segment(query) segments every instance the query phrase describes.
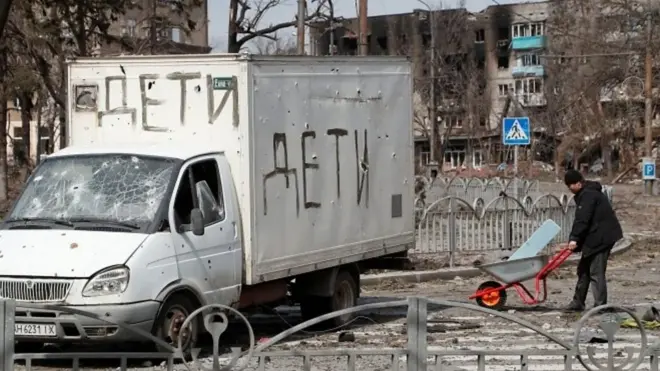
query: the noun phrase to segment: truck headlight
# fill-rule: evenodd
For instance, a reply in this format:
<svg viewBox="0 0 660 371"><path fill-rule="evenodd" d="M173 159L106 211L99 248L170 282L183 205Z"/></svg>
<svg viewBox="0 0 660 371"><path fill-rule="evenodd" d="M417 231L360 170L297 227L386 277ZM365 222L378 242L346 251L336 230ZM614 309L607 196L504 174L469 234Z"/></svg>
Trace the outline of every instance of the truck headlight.
<svg viewBox="0 0 660 371"><path fill-rule="evenodd" d="M82 295L86 297L109 295L122 293L126 290L129 280L129 269L125 267L114 267L101 271L92 277L87 283L82 291Z"/></svg>

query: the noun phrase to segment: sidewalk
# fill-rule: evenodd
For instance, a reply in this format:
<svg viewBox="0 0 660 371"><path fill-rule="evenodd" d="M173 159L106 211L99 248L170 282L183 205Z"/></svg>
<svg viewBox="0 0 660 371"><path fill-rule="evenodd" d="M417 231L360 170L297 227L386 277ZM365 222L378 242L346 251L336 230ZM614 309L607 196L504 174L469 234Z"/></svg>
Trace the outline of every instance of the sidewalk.
<svg viewBox="0 0 660 371"><path fill-rule="evenodd" d="M456 277L469 278L482 275L482 272L478 268L469 266L462 266L464 267L446 268L435 270L390 272L381 274L365 275L361 275L361 285L377 285L387 281L396 280L405 283L417 283L438 280L450 280ZM627 234L623 239L616 244L612 251L611 256L615 256L624 253L630 249L632 245L632 240ZM579 260L579 255L569 257L565 264L575 265Z"/></svg>

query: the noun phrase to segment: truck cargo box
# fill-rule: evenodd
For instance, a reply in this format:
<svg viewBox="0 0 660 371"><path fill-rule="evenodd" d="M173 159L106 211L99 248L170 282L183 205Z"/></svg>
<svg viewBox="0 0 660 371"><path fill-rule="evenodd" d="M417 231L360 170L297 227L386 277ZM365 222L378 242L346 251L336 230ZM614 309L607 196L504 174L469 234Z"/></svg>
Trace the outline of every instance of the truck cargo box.
<svg viewBox="0 0 660 371"><path fill-rule="evenodd" d="M226 154L231 167L233 182L239 197L241 222L236 231L243 235L244 267L244 284L253 284L403 251L411 248L414 241L413 198L412 82L410 61L393 57L335 57L331 58L283 57L217 54L200 56L158 56L79 59L69 64L69 102L67 139L69 145L148 144L159 142L194 142Z"/></svg>

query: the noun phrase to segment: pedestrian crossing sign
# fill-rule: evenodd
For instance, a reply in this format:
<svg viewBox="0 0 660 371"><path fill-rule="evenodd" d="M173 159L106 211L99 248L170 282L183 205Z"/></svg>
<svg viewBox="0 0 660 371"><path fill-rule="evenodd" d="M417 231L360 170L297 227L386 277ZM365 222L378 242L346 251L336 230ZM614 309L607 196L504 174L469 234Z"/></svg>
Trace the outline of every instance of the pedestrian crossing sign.
<svg viewBox="0 0 660 371"><path fill-rule="evenodd" d="M508 117L503 119L502 128L503 145L529 145L531 141L530 122L528 117Z"/></svg>

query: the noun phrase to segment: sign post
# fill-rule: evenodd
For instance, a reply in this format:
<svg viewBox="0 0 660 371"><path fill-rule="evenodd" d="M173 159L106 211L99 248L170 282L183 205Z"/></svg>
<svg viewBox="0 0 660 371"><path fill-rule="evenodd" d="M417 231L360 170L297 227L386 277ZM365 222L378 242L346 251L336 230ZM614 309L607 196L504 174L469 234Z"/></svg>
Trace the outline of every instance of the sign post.
<svg viewBox="0 0 660 371"><path fill-rule="evenodd" d="M642 177L645 183L650 181L651 185L650 189L653 190L653 183L656 179L656 163L655 158L646 157L642 159Z"/></svg>
<svg viewBox="0 0 660 371"><path fill-rule="evenodd" d="M526 146L531 144L531 127L529 117L507 117L503 119L502 126L502 141L505 146L514 146L514 169L515 183L514 185L516 198L518 193L518 186L517 182L518 172L518 146Z"/></svg>

